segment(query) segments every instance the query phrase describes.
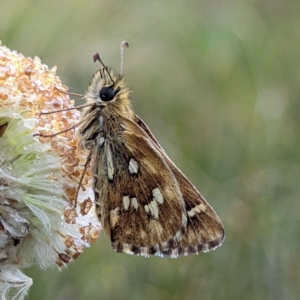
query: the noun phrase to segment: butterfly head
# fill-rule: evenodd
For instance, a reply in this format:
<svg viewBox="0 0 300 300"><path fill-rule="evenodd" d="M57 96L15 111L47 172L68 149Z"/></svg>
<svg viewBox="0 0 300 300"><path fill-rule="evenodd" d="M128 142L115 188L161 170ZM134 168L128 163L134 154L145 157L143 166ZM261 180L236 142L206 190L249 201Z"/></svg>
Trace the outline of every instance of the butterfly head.
<svg viewBox="0 0 300 300"><path fill-rule="evenodd" d="M99 71L95 73L91 81L87 91L85 97L89 102L93 102L98 104L105 105L111 102L114 102L119 99L123 96L128 96L128 92L124 85L122 77L123 67L123 54L124 48L129 46L127 42L121 42L121 64L120 71L119 75L115 75L113 71L106 66L102 61L98 53L96 53L93 57L94 62L99 61L103 67Z"/></svg>
<svg viewBox="0 0 300 300"><path fill-rule="evenodd" d="M119 75L115 75L112 70L103 68L95 73L86 92L85 97L88 101L97 103L98 104L105 105L111 102L115 102L117 100L120 93L124 87L123 78Z"/></svg>

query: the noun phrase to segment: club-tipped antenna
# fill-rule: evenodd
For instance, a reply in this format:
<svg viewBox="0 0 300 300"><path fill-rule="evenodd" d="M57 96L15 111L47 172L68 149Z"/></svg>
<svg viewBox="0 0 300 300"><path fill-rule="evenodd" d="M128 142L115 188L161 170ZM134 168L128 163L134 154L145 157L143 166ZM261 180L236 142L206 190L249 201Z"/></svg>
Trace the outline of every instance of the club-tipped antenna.
<svg viewBox="0 0 300 300"><path fill-rule="evenodd" d="M100 57L99 53L97 53L93 55L93 61L96 62L98 60L101 64L108 75L113 84L114 86L115 84L114 80L113 80L111 75L109 71L108 70L107 66L103 63Z"/></svg>
<svg viewBox="0 0 300 300"><path fill-rule="evenodd" d="M124 48L128 48L129 47L129 43L125 41L122 41L120 47L120 57L121 61L120 66L120 75L121 77L123 73L124 61Z"/></svg>

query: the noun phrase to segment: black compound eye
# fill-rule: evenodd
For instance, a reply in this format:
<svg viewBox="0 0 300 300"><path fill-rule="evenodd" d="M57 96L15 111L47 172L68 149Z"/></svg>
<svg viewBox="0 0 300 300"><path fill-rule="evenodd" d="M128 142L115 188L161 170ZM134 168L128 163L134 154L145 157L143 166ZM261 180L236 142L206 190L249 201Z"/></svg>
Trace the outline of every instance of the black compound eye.
<svg viewBox="0 0 300 300"><path fill-rule="evenodd" d="M116 93L113 88L114 87L110 86L108 87L103 87L100 91L99 95L100 95L101 100L105 101L109 101L111 100L115 97Z"/></svg>

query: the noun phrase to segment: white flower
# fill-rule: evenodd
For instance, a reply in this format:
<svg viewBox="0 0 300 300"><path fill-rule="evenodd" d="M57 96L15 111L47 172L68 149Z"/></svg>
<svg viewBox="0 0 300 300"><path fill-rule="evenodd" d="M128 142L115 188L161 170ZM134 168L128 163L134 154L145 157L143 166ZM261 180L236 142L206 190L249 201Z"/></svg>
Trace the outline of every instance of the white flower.
<svg viewBox="0 0 300 300"><path fill-rule="evenodd" d="M39 113L43 111L50 111L72 107L73 103L68 96L55 89L58 85L61 89L66 89L55 74L55 69L50 69L41 63L38 58L32 59L11 51L0 44L0 292L1 299L11 298L22 299L33 281L19 270L36 264L44 268L54 265L61 267L76 258L88 246L91 241L95 241L100 232L101 226L97 218L94 207L94 195L91 187L90 170L86 172L82 185L85 190L80 192L75 206L75 195L84 166L87 154L76 149L77 142L74 129L51 138L33 137L33 133L56 133L68 128L75 124L79 116L78 111L73 110L45 115Z"/></svg>

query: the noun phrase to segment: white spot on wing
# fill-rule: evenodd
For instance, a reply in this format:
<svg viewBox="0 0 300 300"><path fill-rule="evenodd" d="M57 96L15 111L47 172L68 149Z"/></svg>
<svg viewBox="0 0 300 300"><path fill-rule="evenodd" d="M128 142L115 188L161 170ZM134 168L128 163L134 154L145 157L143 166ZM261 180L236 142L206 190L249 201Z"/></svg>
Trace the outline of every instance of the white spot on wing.
<svg viewBox="0 0 300 300"><path fill-rule="evenodd" d="M197 214L201 213L201 211L205 211L206 209L205 205L201 203L201 204L198 205L191 209L188 213L189 217L192 217Z"/></svg>
<svg viewBox="0 0 300 300"><path fill-rule="evenodd" d="M192 209L189 211L188 212L189 217L193 217L195 214L194 210Z"/></svg>
<svg viewBox="0 0 300 300"><path fill-rule="evenodd" d="M155 201L160 204L163 204L164 200L163 196L159 189L157 188L156 188L152 190L152 193Z"/></svg>
<svg viewBox="0 0 300 300"><path fill-rule="evenodd" d="M100 116L99 118L99 122L101 127L103 126L103 116Z"/></svg>
<svg viewBox="0 0 300 300"><path fill-rule="evenodd" d="M101 147L104 143L105 141L105 138L104 137L100 137L100 140L99 143Z"/></svg>
<svg viewBox="0 0 300 300"><path fill-rule="evenodd" d="M202 202L199 206L198 204L199 209L204 212L205 210L206 212L206 207Z"/></svg>
<svg viewBox="0 0 300 300"><path fill-rule="evenodd" d="M131 158L129 162L129 172L132 174L137 174L138 172L138 165L137 161L132 158Z"/></svg>
<svg viewBox="0 0 300 300"><path fill-rule="evenodd" d="M148 214L150 210L149 211L149 207L150 206L146 205L144 207L145 212Z"/></svg>
<svg viewBox="0 0 300 300"><path fill-rule="evenodd" d="M148 206L151 213L154 218L158 219L159 211L157 204L158 203L154 200L150 202Z"/></svg>
<svg viewBox="0 0 300 300"><path fill-rule="evenodd" d="M131 199L131 204L134 209L137 210L139 205L138 206L137 197L136 199L135 197Z"/></svg>
<svg viewBox="0 0 300 300"><path fill-rule="evenodd" d="M194 212L199 213L201 212L201 209L197 206L193 208Z"/></svg>
<svg viewBox="0 0 300 300"><path fill-rule="evenodd" d="M122 198L124 209L127 210L128 210L130 204L130 200L128 196L123 196L123 200Z"/></svg>
<svg viewBox="0 0 300 300"><path fill-rule="evenodd" d="M113 178L114 172L114 168L112 156L111 150L109 145L107 148L107 167L108 173L108 177L111 181Z"/></svg>

